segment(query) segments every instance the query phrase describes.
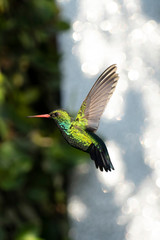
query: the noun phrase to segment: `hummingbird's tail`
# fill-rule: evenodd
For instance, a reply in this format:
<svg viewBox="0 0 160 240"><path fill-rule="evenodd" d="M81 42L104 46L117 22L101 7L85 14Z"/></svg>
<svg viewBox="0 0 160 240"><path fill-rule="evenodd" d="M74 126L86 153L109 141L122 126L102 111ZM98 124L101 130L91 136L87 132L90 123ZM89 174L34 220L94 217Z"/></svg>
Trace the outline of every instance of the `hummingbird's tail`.
<svg viewBox="0 0 160 240"><path fill-rule="evenodd" d="M94 160L96 167L97 168L99 168L102 172L103 170L103 169L107 172L113 170L114 170L114 168L110 159L108 151L105 144L101 138L96 135L96 134L92 132L88 132L92 138L93 143L89 147L87 152L89 152L92 160Z"/></svg>
<svg viewBox="0 0 160 240"><path fill-rule="evenodd" d="M89 151L90 155L92 160L94 160L96 167L97 168L99 168L102 172L103 170L103 169L107 172L113 170L114 170L113 164L112 163L110 159L108 151L104 143L99 137L99 140L101 140L101 144L97 146L93 144L91 144ZM96 137L98 137L97 134Z"/></svg>
<svg viewBox="0 0 160 240"><path fill-rule="evenodd" d="M96 167L97 168L99 168L102 172L103 170L103 169L107 172L113 170L114 170L114 168L110 159L108 151L106 147L105 144L101 150L100 148L99 148L93 144L92 144L90 148L90 155L92 160L94 160ZM105 146L105 148L104 150L104 146Z"/></svg>

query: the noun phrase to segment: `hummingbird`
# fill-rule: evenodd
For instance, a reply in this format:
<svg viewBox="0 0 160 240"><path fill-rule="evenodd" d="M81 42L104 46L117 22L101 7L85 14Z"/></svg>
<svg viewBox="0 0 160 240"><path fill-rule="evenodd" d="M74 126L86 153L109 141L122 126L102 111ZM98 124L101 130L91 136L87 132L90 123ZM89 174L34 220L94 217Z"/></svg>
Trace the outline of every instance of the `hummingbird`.
<svg viewBox="0 0 160 240"><path fill-rule="evenodd" d="M72 146L85 152L89 153L91 158L95 163L96 168L98 168L102 171L104 170L107 172L115 169L114 168L112 163L106 146L102 139L98 136L95 133L99 125L100 119L109 100L114 91L118 81L119 77L116 72L117 68L115 64L113 64L104 71L99 77L96 81L85 99L82 104L75 119L70 116L67 111L61 109L55 110L47 114L36 115L27 117L34 118L46 118L53 119L57 125L66 141Z"/></svg>

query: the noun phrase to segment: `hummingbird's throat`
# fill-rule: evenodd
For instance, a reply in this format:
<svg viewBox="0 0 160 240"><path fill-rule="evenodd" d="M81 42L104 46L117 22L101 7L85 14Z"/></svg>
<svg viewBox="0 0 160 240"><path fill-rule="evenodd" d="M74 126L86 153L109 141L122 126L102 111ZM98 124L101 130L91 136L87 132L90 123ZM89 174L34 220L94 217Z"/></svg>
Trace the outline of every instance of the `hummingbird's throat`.
<svg viewBox="0 0 160 240"><path fill-rule="evenodd" d="M69 132L67 131L70 129L71 125L71 121L68 119L64 119L66 120L60 121L55 119L55 120L57 124L57 125L61 131Z"/></svg>

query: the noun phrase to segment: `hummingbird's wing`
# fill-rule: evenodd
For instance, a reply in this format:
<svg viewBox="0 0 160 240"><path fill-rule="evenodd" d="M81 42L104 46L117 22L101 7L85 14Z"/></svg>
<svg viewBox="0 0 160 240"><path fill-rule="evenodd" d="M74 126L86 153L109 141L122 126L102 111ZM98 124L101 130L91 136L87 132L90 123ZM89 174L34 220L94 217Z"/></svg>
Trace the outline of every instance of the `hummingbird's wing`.
<svg viewBox="0 0 160 240"><path fill-rule="evenodd" d="M93 132L97 130L99 123L100 118L104 111L105 107L114 91L118 80L119 78L117 73L116 72L117 68L115 64L113 65L112 65L103 72L97 80L93 86L85 99L82 104L75 120L82 124L87 129Z"/></svg>

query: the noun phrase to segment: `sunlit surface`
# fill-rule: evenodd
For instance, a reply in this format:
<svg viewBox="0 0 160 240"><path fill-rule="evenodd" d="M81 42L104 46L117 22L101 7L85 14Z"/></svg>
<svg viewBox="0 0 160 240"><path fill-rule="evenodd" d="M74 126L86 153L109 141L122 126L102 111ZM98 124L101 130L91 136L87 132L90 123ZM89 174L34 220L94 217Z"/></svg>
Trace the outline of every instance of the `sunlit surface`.
<svg viewBox="0 0 160 240"><path fill-rule="evenodd" d="M126 0L120 1L104 0L81 0L74 5L73 14L76 10L76 15L70 15L71 8L73 1L69 1L61 0L66 16L70 18L72 25L72 30L67 38L61 39L64 51L69 55L70 63L64 63L66 74L64 85L62 88L64 94L63 99L63 104L66 108L73 104L73 90L79 102L74 106L74 110L78 109L82 100L83 91L88 91L96 78L105 68L112 64L117 63L120 79L117 88L103 115L103 124L99 130L106 139L108 139L107 144L110 155L115 167L115 171L110 173L104 173L94 170L97 178L93 185L90 180L82 184L88 184L88 188L80 186L80 190L75 190L80 184L80 180L71 187L73 194L77 193L78 199L70 197L69 204L69 213L71 217L78 221L91 218L91 212L94 212L94 208L91 208L91 203L95 207L93 199L97 198L103 206L105 213L100 216L101 224L107 226L106 219L110 217L108 212L112 210L113 214L110 222L115 218L112 229L108 228L110 239L127 240L158 240L160 237L160 123L160 73L159 69L160 49L160 23L146 15L140 0ZM85 190L94 194L95 182L97 181L101 184L96 188L101 188L102 193L101 198L95 194L87 198L90 204L85 205L85 201L77 200L86 196ZM77 80L73 67L73 62L75 65L75 69L81 68L81 72ZM71 42L70 53L64 45L66 39ZM118 237L118 226L123 229L121 238ZM82 239L96 239L91 231L89 236ZM114 204L108 209L108 203L110 199ZM80 227L74 223L75 229L78 233ZM113 230L117 235L112 238ZM72 64L72 71L67 69ZM101 240L106 239L101 236ZM83 180L84 173L81 175ZM71 59L71 51L73 55ZM115 213L115 208L118 209ZM81 239L77 237L75 239Z"/></svg>
<svg viewBox="0 0 160 240"><path fill-rule="evenodd" d="M71 217L72 215L72 218L78 221L82 221L85 217L86 219L87 213L88 215L87 208L85 205L81 200L81 199L76 198L78 197L73 197L70 199L70 203L68 205L68 211L70 215Z"/></svg>

